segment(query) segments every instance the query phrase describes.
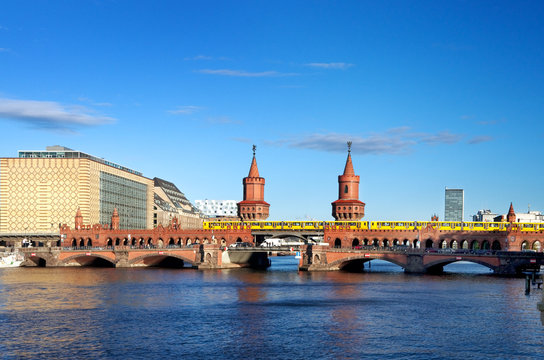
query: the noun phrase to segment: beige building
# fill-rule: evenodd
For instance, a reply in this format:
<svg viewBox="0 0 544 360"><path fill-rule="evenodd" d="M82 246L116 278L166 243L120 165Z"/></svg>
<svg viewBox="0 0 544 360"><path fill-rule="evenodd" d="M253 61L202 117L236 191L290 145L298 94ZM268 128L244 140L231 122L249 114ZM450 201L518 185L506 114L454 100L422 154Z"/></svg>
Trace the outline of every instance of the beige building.
<svg viewBox="0 0 544 360"><path fill-rule="evenodd" d="M118 208L121 228L152 228L153 224L154 185L153 180L145 177L138 172L94 156L60 146L52 146L43 151L19 151L18 158L0 158L0 233L58 233L59 224L67 224L73 228L75 214L80 208L84 224L110 224L111 218L114 208Z"/></svg>
<svg viewBox="0 0 544 360"><path fill-rule="evenodd" d="M154 178L154 200L153 227L160 225L167 227L174 216L178 219L178 223L182 229L197 229L203 227L203 221L206 217L195 207L177 187L175 184L159 178Z"/></svg>

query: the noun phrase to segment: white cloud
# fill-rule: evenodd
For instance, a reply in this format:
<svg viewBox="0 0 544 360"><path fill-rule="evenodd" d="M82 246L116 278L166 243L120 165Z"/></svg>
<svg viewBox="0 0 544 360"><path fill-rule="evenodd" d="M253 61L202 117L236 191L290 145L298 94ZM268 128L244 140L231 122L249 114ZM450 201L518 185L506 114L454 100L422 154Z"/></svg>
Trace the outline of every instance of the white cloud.
<svg viewBox="0 0 544 360"><path fill-rule="evenodd" d="M268 144L276 146L286 146L290 147L331 152L344 152L347 148L346 141L352 141L352 152L360 154L372 154L376 155L385 154L389 154L398 155L408 153L419 143L423 143L431 145L442 144L451 144L459 142L463 137L446 131L435 134L421 133L412 133L408 127L391 128L383 133L376 133L363 136L333 133L304 135L296 138L282 139L276 141L268 142Z"/></svg>
<svg viewBox="0 0 544 360"><path fill-rule="evenodd" d="M251 72L246 71L242 70L222 69L200 69L202 70L197 70L197 72L205 74L217 75L237 77L270 77L291 76L298 74L292 73L282 73L275 71Z"/></svg>
<svg viewBox="0 0 544 360"><path fill-rule="evenodd" d="M341 62L332 62L328 63L310 63L306 64L306 66L318 68L329 69L339 69L344 70L353 66L354 66L354 64Z"/></svg>
<svg viewBox="0 0 544 360"><path fill-rule="evenodd" d="M488 142L493 140L493 136L483 135L481 136L476 136L472 138L467 141L468 144L477 144L485 142Z"/></svg>
<svg viewBox="0 0 544 360"><path fill-rule="evenodd" d="M116 120L113 118L96 114L94 110L82 106L72 105L63 105L59 103L50 101L23 100L0 98L0 118L28 123L38 128L66 130L71 130L75 127L86 126L94 126L111 123Z"/></svg>
<svg viewBox="0 0 544 360"><path fill-rule="evenodd" d="M178 106L176 110L169 110L168 112L172 114L181 115L188 115L196 112L202 109L202 108L198 106L194 106L188 105L190 106Z"/></svg>

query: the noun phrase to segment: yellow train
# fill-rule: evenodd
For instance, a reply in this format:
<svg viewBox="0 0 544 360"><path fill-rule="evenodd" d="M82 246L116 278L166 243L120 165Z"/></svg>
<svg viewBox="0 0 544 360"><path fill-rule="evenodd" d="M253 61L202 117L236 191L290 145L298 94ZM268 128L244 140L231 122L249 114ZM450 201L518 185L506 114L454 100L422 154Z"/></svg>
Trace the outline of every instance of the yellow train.
<svg viewBox="0 0 544 360"><path fill-rule="evenodd" d="M249 225L252 230L323 230L324 227L340 227L352 229L371 230L419 230L430 226L442 231L507 231L510 226L515 229L525 232L533 232L544 231L544 223L518 223L496 222L456 222L434 221L327 221L248 221L244 222L230 221L207 221L203 223L205 229L214 229L216 230L227 229L234 226Z"/></svg>

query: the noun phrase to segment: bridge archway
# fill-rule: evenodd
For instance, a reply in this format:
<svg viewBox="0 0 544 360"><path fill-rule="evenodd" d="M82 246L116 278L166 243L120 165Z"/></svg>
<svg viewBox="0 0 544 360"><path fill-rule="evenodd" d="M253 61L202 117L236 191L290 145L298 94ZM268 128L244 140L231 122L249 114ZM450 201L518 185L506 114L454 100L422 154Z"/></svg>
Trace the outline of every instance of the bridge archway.
<svg viewBox="0 0 544 360"><path fill-rule="evenodd" d="M385 247L385 248L389 247L389 240L386 238L387 239L383 239L383 247Z"/></svg>
<svg viewBox="0 0 544 360"><path fill-rule="evenodd" d="M393 258L387 257L373 258L375 257L365 257L363 253L362 255L357 255L338 260L329 264L334 267L338 267L339 270L360 272L364 269L364 264L372 260L382 260L391 263L400 267L404 269L406 268L406 264L400 262Z"/></svg>
<svg viewBox="0 0 544 360"><path fill-rule="evenodd" d="M494 240L496 241L493 241L492 246L492 250L501 250L501 246L499 241L498 240Z"/></svg>
<svg viewBox="0 0 544 360"><path fill-rule="evenodd" d="M474 240L471 242L470 249L474 250L478 250L480 249L480 245L478 241L476 240Z"/></svg>
<svg viewBox="0 0 544 360"><path fill-rule="evenodd" d="M488 240L484 240L481 245L481 249L484 250L489 250L490 248L490 244Z"/></svg>
<svg viewBox="0 0 544 360"><path fill-rule="evenodd" d="M358 239L356 238L354 238L352 242L352 246L353 248L359 246L360 244Z"/></svg>
<svg viewBox="0 0 544 360"><path fill-rule="evenodd" d="M115 246L119 246L121 242L119 238L116 238L115 241Z"/></svg>
<svg viewBox="0 0 544 360"><path fill-rule="evenodd" d="M364 246L368 246L369 244L369 239L368 238L364 238L363 243Z"/></svg>
<svg viewBox="0 0 544 360"><path fill-rule="evenodd" d="M466 240L462 240L461 244L461 248L464 249L469 249L468 241Z"/></svg>
<svg viewBox="0 0 544 360"><path fill-rule="evenodd" d="M453 249L458 249L458 244L457 240L452 240L450 243L450 248Z"/></svg>
<svg viewBox="0 0 544 360"><path fill-rule="evenodd" d="M92 247L92 241L89 237L87 240L87 247Z"/></svg>
<svg viewBox="0 0 544 360"><path fill-rule="evenodd" d="M110 238L108 238L106 242L106 246L108 247L112 247L113 245L112 239Z"/></svg>
<svg viewBox="0 0 544 360"><path fill-rule="evenodd" d="M439 247L440 249L444 249L448 248L448 245L446 240L445 239L441 241L440 240Z"/></svg>
<svg viewBox="0 0 544 360"><path fill-rule="evenodd" d="M525 250L529 248L528 242L529 241L525 240L521 243L521 249L522 251Z"/></svg>
<svg viewBox="0 0 544 360"><path fill-rule="evenodd" d="M77 247L77 241L74 237L71 242L71 247Z"/></svg>
<svg viewBox="0 0 544 360"><path fill-rule="evenodd" d="M424 267L428 273L435 274L439 274L443 273L443 268L448 265L457 262L463 261L478 264L487 267L495 272L496 266L490 263L488 263L484 260L478 260L470 258L463 257L463 260L458 260L455 258L450 258L439 260L428 264Z"/></svg>
<svg viewBox="0 0 544 360"><path fill-rule="evenodd" d="M376 237L375 239L374 237L372 245L376 247L379 247L380 245L379 241Z"/></svg>
<svg viewBox="0 0 544 360"><path fill-rule="evenodd" d="M85 245L85 241L82 237L79 242L79 246L82 247L86 246Z"/></svg>
<svg viewBox="0 0 544 360"><path fill-rule="evenodd" d="M334 242L334 247L337 248L341 248L342 245L341 240L342 239L336 238Z"/></svg>
<svg viewBox="0 0 544 360"><path fill-rule="evenodd" d="M141 266L144 267L154 267L177 268L181 268L185 267L185 263L195 266L195 263L186 257L175 254L170 254L160 255L153 253L155 254L146 254L135 258L128 263L135 267Z"/></svg>
<svg viewBox="0 0 544 360"><path fill-rule="evenodd" d="M226 247L227 241L226 243L226 239L222 238L221 239L221 246Z"/></svg>
<svg viewBox="0 0 544 360"><path fill-rule="evenodd" d="M41 267L46 267L46 263L47 263L46 259L38 256L32 256L27 259L32 263L30 265L34 264L34 266Z"/></svg>
<svg viewBox="0 0 544 360"><path fill-rule="evenodd" d="M425 247L426 249L433 248L433 243L432 239L427 239L425 242Z"/></svg>
<svg viewBox="0 0 544 360"><path fill-rule="evenodd" d="M533 242L532 249L538 252L540 252L541 248L541 244L540 241L537 240Z"/></svg>
<svg viewBox="0 0 544 360"><path fill-rule="evenodd" d="M87 255L83 254L77 254L69 257L60 262L64 265L74 265L94 267L115 267L115 263L109 258L105 256L98 254Z"/></svg>
<svg viewBox="0 0 544 360"><path fill-rule="evenodd" d="M416 239L416 240L413 241L413 248L415 248L419 249L421 245L420 246L420 241Z"/></svg>

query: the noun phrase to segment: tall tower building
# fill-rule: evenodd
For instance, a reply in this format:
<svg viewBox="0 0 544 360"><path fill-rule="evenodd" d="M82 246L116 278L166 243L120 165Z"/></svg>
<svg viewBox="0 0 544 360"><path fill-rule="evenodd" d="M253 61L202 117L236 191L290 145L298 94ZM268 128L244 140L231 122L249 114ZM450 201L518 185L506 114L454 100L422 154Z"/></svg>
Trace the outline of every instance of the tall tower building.
<svg viewBox="0 0 544 360"><path fill-rule="evenodd" d="M454 221L458 222L463 221L464 203L464 189L451 189L445 188L445 212L444 221Z"/></svg>
<svg viewBox="0 0 544 360"><path fill-rule="evenodd" d="M332 202L332 216L337 220L359 220L364 217L364 210L365 204L359 200L359 185L360 177L354 173L354 171L351 156L351 142L348 142L348 155L343 175L338 176L339 190L339 197L337 201Z"/></svg>
<svg viewBox="0 0 544 360"><path fill-rule="evenodd" d="M243 179L244 192L243 197L243 201L237 203L238 211L238 216L243 220L264 220L268 218L270 205L264 201L264 191L265 179L259 176L259 173L255 156L256 146L253 144L253 157L248 177Z"/></svg>

